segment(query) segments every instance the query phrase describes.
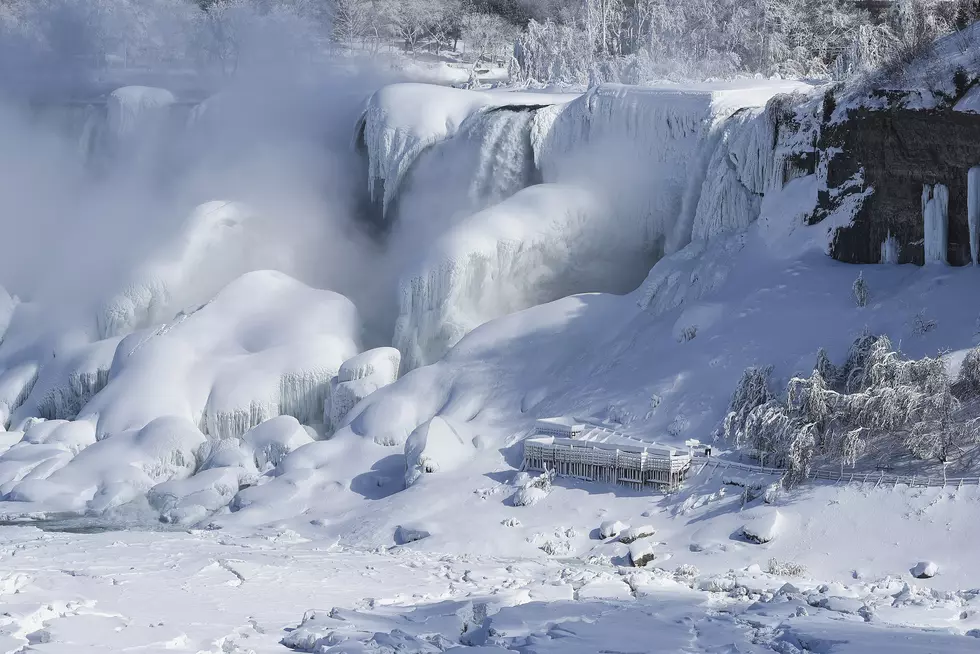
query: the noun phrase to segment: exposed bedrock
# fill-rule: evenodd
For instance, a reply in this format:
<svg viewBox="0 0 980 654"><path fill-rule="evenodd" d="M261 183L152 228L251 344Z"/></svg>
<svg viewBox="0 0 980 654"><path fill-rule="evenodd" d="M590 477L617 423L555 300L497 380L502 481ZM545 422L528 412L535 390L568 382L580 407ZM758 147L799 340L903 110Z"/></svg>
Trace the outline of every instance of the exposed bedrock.
<svg viewBox="0 0 980 654"><path fill-rule="evenodd" d="M969 181L972 169L980 165L980 115L958 111L951 107L922 110L897 107L876 109L862 107L847 111L846 120L823 127L820 152L826 177L826 189L820 192L816 220L833 211L840 199L855 196L868 190L849 224L839 228L830 248L832 256L841 261L852 263L884 263L890 252L897 252L896 263L926 263L926 208L938 184L947 191L945 259L950 265L966 265L972 260L969 218ZM893 244L882 247L891 238Z"/></svg>

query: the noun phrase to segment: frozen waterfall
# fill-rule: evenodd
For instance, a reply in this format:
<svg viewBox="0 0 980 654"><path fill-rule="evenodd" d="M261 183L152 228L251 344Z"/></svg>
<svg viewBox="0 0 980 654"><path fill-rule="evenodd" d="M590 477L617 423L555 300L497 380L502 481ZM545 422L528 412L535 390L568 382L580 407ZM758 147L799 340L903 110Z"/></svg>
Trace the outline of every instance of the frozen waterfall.
<svg viewBox="0 0 980 654"><path fill-rule="evenodd" d="M922 196L922 210L924 225L924 237L925 263L940 262L947 263L948 235L948 190L946 186L941 184L933 185L924 185Z"/></svg>
<svg viewBox="0 0 980 654"><path fill-rule="evenodd" d="M677 252L693 240L706 241L747 227L756 218L765 191L783 186L787 157L775 154L779 143L776 110L766 105L775 93L795 89L794 85L728 89L657 89L603 85L569 102L519 110L486 108L479 93L467 100L454 90L452 108L473 112L461 120L457 114L412 128L415 108L401 118L395 106L369 108L362 122L373 184L382 183L385 207L398 206L394 229L427 235L418 243L433 243L402 271L394 345L402 351L405 370L438 360L467 332L492 318L582 291L628 292L637 286L657 258Z"/></svg>

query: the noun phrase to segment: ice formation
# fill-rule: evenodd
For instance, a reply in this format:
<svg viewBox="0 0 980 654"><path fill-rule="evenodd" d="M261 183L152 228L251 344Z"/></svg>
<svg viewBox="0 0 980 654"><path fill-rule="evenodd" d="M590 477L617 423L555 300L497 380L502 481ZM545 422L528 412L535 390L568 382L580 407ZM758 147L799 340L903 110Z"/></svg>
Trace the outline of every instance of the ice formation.
<svg viewBox="0 0 980 654"><path fill-rule="evenodd" d="M98 316L98 325L103 338L128 334L136 329L170 321L182 311L193 310L210 299L223 286L248 271L265 268L283 268L288 262L285 252L276 252L263 237L262 219L247 206L236 202L213 201L197 207L186 220L173 242L162 246L160 253L139 268L121 291L105 303Z"/></svg>
<svg viewBox="0 0 980 654"><path fill-rule="evenodd" d="M107 385L109 372L119 338L111 338L62 351L60 356L45 361L39 370L37 377L28 394L10 416L11 422L15 424L32 416L53 420L58 419L74 419L85 404Z"/></svg>
<svg viewBox="0 0 980 654"><path fill-rule="evenodd" d="M42 504L66 510L99 512L131 502L159 483L191 477L197 466L197 456L206 439L193 423L179 417L161 417L153 420L140 429L128 430L94 443L94 424L85 421L93 442L73 457L67 448L59 444L35 444L24 442L13 447L0 457L0 491L7 500Z"/></svg>
<svg viewBox="0 0 980 654"><path fill-rule="evenodd" d="M394 173L372 164L372 178L402 179L407 165L398 157L407 152L415 163L410 182L398 195L400 220L402 206L412 206L414 195L423 199L404 219L432 218L422 210L449 171L437 175L428 170L440 156L463 161L462 151L477 155L473 183L467 203L448 203L459 209L500 201L464 218L453 218L421 259L402 274L394 343L404 354L403 368L410 369L437 360L472 328L496 317L580 291L630 291L658 257L676 252L693 240L706 241L746 228L757 216L764 193L782 186L787 158L775 155L779 141L775 107L766 106L773 94L796 86L731 89L645 89L605 84L572 101L518 112L485 109L462 120L456 132L430 125L404 130L405 134L427 134L412 146L367 137L374 110L385 129L399 133L377 108L366 113L365 142L372 160L389 162ZM456 91L453 107L473 106L484 100ZM433 139L445 141L420 157L413 148L431 145ZM392 183L385 185L386 204L395 199ZM481 186L484 179L505 180L492 189ZM525 188L536 175L546 183Z"/></svg>
<svg viewBox="0 0 980 654"><path fill-rule="evenodd" d="M234 438L276 415L291 415L304 424L319 424L330 381L343 363L357 352L359 328L356 310L345 297L330 292L311 289L281 273L261 270L246 274L234 281L197 312L182 315L162 327L134 333L122 340L116 351L108 385L80 413L97 419L100 437L143 426L157 415L178 415L197 424L212 438Z"/></svg>
<svg viewBox="0 0 980 654"><path fill-rule="evenodd" d="M885 240L882 242L881 249L881 263L895 264L899 263L900 245L896 237L889 233Z"/></svg>
<svg viewBox="0 0 980 654"><path fill-rule="evenodd" d="M383 216L387 211L410 167L425 149L454 135L468 117L480 111L499 107L516 106L543 106L567 100L566 96L554 94L502 93L468 91L425 84L405 83L387 86L372 96L356 129L356 139L364 145L368 158L368 185L373 200L381 206Z"/></svg>
<svg viewBox="0 0 980 654"><path fill-rule="evenodd" d="M647 269L652 258L643 246L642 235L629 224L617 225L600 196L588 190L570 185L545 184L526 188L507 200L467 218L432 245L426 259L400 282L399 312L393 343L404 353L403 367L408 370L438 360L469 331L490 319L578 292L597 291L629 292L641 279L636 273Z"/></svg>
<svg viewBox="0 0 980 654"><path fill-rule="evenodd" d="M342 364L336 377L331 380L329 393L323 408L323 420L326 432L330 433L342 425L349 412L362 400L375 391L396 381L398 377L401 359L401 354L396 348L383 347L364 352L346 361Z"/></svg>
<svg viewBox="0 0 980 654"><path fill-rule="evenodd" d="M968 221L971 257L972 261L975 265L980 265L980 167L975 167L970 169L968 176Z"/></svg>
<svg viewBox="0 0 980 654"><path fill-rule="evenodd" d="M948 188L940 183L935 185L924 185L922 196L922 210L924 225L924 239L925 259L926 263L938 262L947 263L948 233Z"/></svg>

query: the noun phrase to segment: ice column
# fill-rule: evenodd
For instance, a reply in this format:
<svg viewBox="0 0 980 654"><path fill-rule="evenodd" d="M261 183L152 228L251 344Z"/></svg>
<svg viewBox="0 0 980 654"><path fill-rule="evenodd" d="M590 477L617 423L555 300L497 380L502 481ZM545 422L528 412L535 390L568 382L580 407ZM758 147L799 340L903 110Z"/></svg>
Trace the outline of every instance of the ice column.
<svg viewBox="0 0 980 654"><path fill-rule="evenodd" d="M968 177L968 219L971 259L975 265L980 264L980 167L974 167L969 170Z"/></svg>
<svg viewBox="0 0 980 654"><path fill-rule="evenodd" d="M934 186L924 184L922 198L922 208L924 224L924 239L925 263L938 262L947 262L948 237L948 188L940 183Z"/></svg>
<svg viewBox="0 0 980 654"><path fill-rule="evenodd" d="M899 263L899 244L897 238L889 232L888 237L881 243L881 252L880 263L895 264Z"/></svg>

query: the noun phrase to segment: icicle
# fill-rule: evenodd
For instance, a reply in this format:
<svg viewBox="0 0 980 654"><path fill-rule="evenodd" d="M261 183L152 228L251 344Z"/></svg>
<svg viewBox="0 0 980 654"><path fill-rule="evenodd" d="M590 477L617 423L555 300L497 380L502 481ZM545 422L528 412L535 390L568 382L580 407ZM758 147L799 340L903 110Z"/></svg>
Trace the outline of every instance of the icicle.
<svg viewBox="0 0 980 654"><path fill-rule="evenodd" d="M889 232L888 235L881 245L881 254L880 263L889 264L899 264L899 258L900 246L896 237Z"/></svg>
<svg viewBox="0 0 980 654"><path fill-rule="evenodd" d="M947 263L948 235L948 188L940 183L934 186L924 184L922 198L922 208L924 224L924 239L925 263L936 262Z"/></svg>
<svg viewBox="0 0 980 654"><path fill-rule="evenodd" d="M968 176L968 220L971 257L972 261L975 265L980 264L980 167L975 167L970 169Z"/></svg>

